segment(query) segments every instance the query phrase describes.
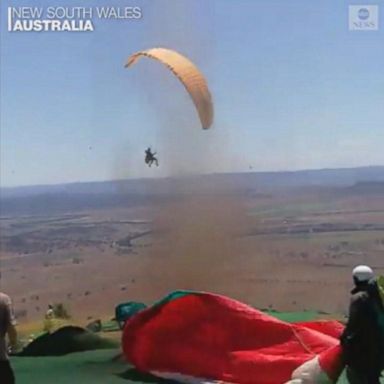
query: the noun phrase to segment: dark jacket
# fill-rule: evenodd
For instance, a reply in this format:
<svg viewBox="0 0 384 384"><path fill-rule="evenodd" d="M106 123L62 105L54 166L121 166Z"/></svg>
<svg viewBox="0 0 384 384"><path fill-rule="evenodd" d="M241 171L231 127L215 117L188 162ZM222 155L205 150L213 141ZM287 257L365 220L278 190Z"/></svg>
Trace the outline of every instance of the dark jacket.
<svg viewBox="0 0 384 384"><path fill-rule="evenodd" d="M381 323L384 319L384 310L375 279L367 283L358 285L351 291L352 295L349 310L349 316L347 325L341 337L341 343L346 364L351 368L364 375L379 375L384 367L384 329Z"/></svg>

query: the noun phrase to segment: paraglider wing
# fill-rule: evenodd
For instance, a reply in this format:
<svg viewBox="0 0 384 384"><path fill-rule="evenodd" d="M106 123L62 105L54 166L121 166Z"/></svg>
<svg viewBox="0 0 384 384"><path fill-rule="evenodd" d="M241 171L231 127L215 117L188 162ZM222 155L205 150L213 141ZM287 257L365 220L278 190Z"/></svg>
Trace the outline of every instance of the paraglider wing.
<svg viewBox="0 0 384 384"><path fill-rule="evenodd" d="M175 51L164 48L154 48L147 50L138 52L130 56L125 66L126 68L132 65L141 57L148 57L159 61L166 66L176 75L186 88L194 103L198 112L203 129L207 129L212 125L213 119L213 105L211 95L206 81L204 77L197 67L188 59L184 56Z"/></svg>
<svg viewBox="0 0 384 384"><path fill-rule="evenodd" d="M122 346L126 359L140 371L185 383L215 383L260 384L337 383L344 364L339 338L344 328L342 324L331 320L300 323L287 323L230 298L206 292L176 291L150 307L141 311L126 321L123 333Z"/></svg>

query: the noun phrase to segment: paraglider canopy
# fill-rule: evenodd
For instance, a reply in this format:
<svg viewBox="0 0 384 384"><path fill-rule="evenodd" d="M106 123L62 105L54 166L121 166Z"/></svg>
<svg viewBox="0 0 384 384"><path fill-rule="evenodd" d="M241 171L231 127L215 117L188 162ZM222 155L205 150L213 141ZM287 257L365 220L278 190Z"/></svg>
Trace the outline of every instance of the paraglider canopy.
<svg viewBox="0 0 384 384"><path fill-rule="evenodd" d="M206 81L200 70L187 58L176 51L164 48L153 48L147 50L138 52L130 56L125 66L126 68L132 65L141 57L148 57L159 61L171 70L179 79L181 81L191 97L197 110L203 129L208 129L212 125L213 119L213 105L212 98Z"/></svg>

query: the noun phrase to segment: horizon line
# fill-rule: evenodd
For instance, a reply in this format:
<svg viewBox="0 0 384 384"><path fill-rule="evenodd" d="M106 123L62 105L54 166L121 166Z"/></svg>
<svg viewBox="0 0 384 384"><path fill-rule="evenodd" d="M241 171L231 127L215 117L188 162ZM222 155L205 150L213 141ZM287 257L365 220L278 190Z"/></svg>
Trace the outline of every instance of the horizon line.
<svg viewBox="0 0 384 384"><path fill-rule="evenodd" d="M265 174L288 173L296 173L312 171L321 171L344 170L371 168L384 168L384 164L382 165L368 165L345 167L308 168L263 171L248 171L219 172L203 173L170 176L150 177L139 177L116 179L86 180L51 183L44 183L21 185L16 185L2 186L0 182L0 190L4 190L24 188L55 187L70 185L81 184L111 183L115 182L134 181L163 180L175 178L183 178L205 176L222 175L245 174Z"/></svg>

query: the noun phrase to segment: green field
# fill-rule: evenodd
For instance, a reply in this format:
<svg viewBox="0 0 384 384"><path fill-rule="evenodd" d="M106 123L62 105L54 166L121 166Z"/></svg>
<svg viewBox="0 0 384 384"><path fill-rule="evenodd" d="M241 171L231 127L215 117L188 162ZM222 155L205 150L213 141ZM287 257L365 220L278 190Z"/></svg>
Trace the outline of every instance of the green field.
<svg viewBox="0 0 384 384"><path fill-rule="evenodd" d="M128 383L132 382L137 383L163 383L168 381L156 378L151 375L139 373L126 363L116 358L120 351L116 349L104 350L75 353L59 357L16 357L12 358L12 364L16 374L17 384L72 384L76 383L89 384L109 384Z"/></svg>
<svg viewBox="0 0 384 384"><path fill-rule="evenodd" d="M114 357L120 352L117 350L104 350L69 354L62 357L22 357L12 358L12 364L15 370L17 378L17 384L73 384L78 383L84 384L153 383L166 383L166 380L158 379L150 375L146 375L140 374L132 369L129 365L119 361L113 361ZM343 377L339 380L338 384L347 384L347 380Z"/></svg>

